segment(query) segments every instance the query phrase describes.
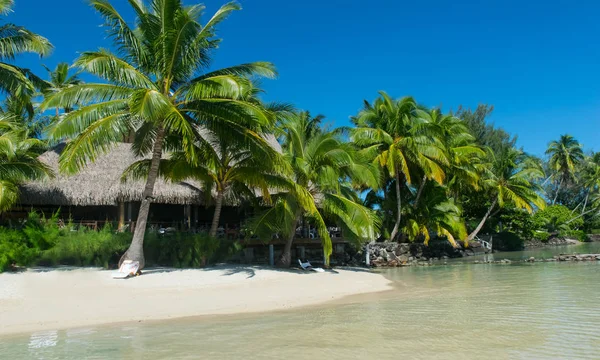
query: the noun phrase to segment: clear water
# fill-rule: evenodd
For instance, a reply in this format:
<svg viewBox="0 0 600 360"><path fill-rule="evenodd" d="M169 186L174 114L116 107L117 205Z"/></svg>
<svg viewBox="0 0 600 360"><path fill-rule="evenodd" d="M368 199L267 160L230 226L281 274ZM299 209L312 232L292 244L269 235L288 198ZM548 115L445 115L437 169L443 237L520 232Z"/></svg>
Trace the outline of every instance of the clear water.
<svg viewBox="0 0 600 360"><path fill-rule="evenodd" d="M497 265L456 264L448 266L392 269L383 273L395 282L395 291L356 299L350 303L329 305L286 312L236 317L193 319L43 332L26 335L0 338L0 359L265 359L492 359L600 359L600 262L579 263L548 263ZM575 247L535 250L525 253L511 253L512 257L547 256L561 252L600 252L600 243Z"/></svg>

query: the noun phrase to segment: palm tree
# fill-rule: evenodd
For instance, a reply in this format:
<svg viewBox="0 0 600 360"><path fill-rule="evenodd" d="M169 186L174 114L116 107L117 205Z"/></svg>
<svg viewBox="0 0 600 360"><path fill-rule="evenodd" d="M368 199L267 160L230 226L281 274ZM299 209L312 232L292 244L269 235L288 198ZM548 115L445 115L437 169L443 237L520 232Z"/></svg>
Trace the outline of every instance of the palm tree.
<svg viewBox="0 0 600 360"><path fill-rule="evenodd" d="M150 205L163 151L182 150L192 164L197 160L195 143L199 140L198 127L202 126L219 134L226 134L241 141L260 144L266 141L258 134L273 126L275 119L273 114L255 101L257 91L249 77L254 76L272 77L276 75L272 64L264 62L247 63L205 73L210 63L212 52L221 41L215 36L215 27L240 6L234 2L224 5L203 25L198 21L204 7L200 5L183 6L180 0L153 0L148 4L140 0L128 2L136 16L135 22L126 21L107 0L92 0L91 4L105 19L109 34L118 50L117 55L105 50L83 53L75 62L75 66L106 81L106 83L87 83L74 85L47 96L43 104L44 109L57 107L72 108L77 104L77 109L61 116L49 129L49 137L56 141L68 138L74 138L66 146L59 161L60 171L73 173L111 148L113 144L134 132L132 149L136 155L151 159L132 243L121 259L137 260L144 267L143 242Z"/></svg>
<svg viewBox="0 0 600 360"><path fill-rule="evenodd" d="M582 167L580 176L582 185L586 195L585 196L581 212L581 214L585 214L589 199L590 195L596 192L600 189L600 153L597 153L585 158L582 163Z"/></svg>
<svg viewBox="0 0 600 360"><path fill-rule="evenodd" d="M20 26L8 23L0 26L0 92L7 94L9 98L14 98L14 104L19 103L21 111L23 108L32 115L33 111L31 104L31 97L35 94L35 89L43 87L43 81L37 77L30 71L12 64L7 63L7 61L13 61L17 55L25 53L34 53L44 57L50 53L52 46L47 39ZM14 0L2 0L0 3L0 15L6 15L12 11Z"/></svg>
<svg viewBox="0 0 600 360"><path fill-rule="evenodd" d="M452 198L447 198L446 189L438 184L430 181L423 192L422 200L417 207L412 207L406 216L406 223L403 230L408 236L410 240L414 240L418 237L422 237L426 246L433 235L429 232L433 231L435 235L446 237L452 246L457 247L456 238L460 240L465 239L467 235L461 209L456 204Z"/></svg>
<svg viewBox="0 0 600 360"><path fill-rule="evenodd" d="M197 157L193 162L188 161L186 154L182 151L171 154L169 158L161 160L160 175L169 180L175 182L186 180L195 180L202 183L207 197L212 198L214 192L214 214L208 236L216 237L222 208L225 199L236 201L247 200L254 201L258 198L255 190L261 191L263 198L269 203L271 190L285 183L275 175L279 162L273 160L279 156L273 146L257 146L253 144L243 144L228 136L219 135L206 129L201 129L200 134L203 140L198 142L195 153ZM142 160L133 164L126 170L124 177L144 177L148 172L150 165L150 160ZM276 140L271 136L266 140L276 142Z"/></svg>
<svg viewBox="0 0 600 360"><path fill-rule="evenodd" d="M19 189L18 185L29 180L40 180L52 175L51 170L37 158L39 154L38 150L42 148L44 144L41 140L30 138L27 129L21 125L21 120L15 117L4 114L0 116L0 213L8 210L18 201Z"/></svg>
<svg viewBox="0 0 600 360"><path fill-rule="evenodd" d="M543 177L544 174L539 163L520 151L513 148L506 148L499 154L494 154L491 150L488 151L489 165L482 179L482 186L484 190L488 194L491 204L481 221L472 233L468 236L467 241L472 241L482 228L493 210L497 206L502 208L510 204L519 209L524 209L531 213L534 205L540 208L545 208L545 202L539 193L541 190L539 186L535 181Z"/></svg>
<svg viewBox="0 0 600 360"><path fill-rule="evenodd" d="M558 141L552 141L549 145L546 154L550 156L549 163L551 169L554 173L553 176L558 183L555 195L552 202L553 206L557 199L563 183L567 183L574 179L574 174L576 166L580 164L584 158L583 150L579 142L570 135L566 134L567 135L562 135Z"/></svg>
<svg viewBox="0 0 600 360"><path fill-rule="evenodd" d="M47 70L50 80L46 81L47 85L43 90L43 92L48 93L54 93L59 92L64 89L80 84L81 80L79 79L78 74L69 75L69 67L68 63L60 62L53 71L44 65L42 66ZM56 107L56 116L59 116L59 109L60 108ZM63 111L68 112L72 110L71 108L67 107Z"/></svg>
<svg viewBox="0 0 600 360"><path fill-rule="evenodd" d="M464 121L450 114L445 116L439 109L433 109L428 111L418 110L417 115L427 121L434 128L436 139L440 141L446 153L446 157L448 161L444 168L446 176L445 181L445 185L450 195L457 197L460 191L465 188L472 189L477 189L481 170L481 160L485 157L485 153L475 142L475 138L469 131ZM424 175L419 186L413 205L415 209L418 207L420 197L427 182L427 176Z"/></svg>
<svg viewBox="0 0 600 360"><path fill-rule="evenodd" d="M281 191L273 195L273 207L258 216L250 225L251 231L260 237L269 239L276 233L282 234L286 239L284 250L280 260L281 265L287 267L291 264L291 250L298 223L302 217L309 219L314 225L322 241L326 258L330 256L332 249L331 239L326 224L326 220L332 221L342 228L345 238L358 240L374 239L380 222L374 212L362 205L356 189L366 186L377 188L379 180L377 168L360 156L352 144L343 142L338 132L321 132L307 138L310 118L302 113L282 121L284 157L291 168L291 173L286 174L287 185L280 187Z"/></svg>
<svg viewBox="0 0 600 360"><path fill-rule="evenodd" d="M426 179L432 179L441 184L445 176L442 166L448 162L442 145L434 136L435 128L425 119L416 115L417 106L413 98L407 97L396 100L391 99L385 92L380 92L380 97L372 104L365 101L364 108L353 120L357 127L352 130L352 140L359 146L364 148L363 152L372 154L375 162L388 171L390 175L395 181L395 187L397 202L396 221L390 237L393 241L397 235L400 228L402 212L402 198L401 189L405 183L411 186L412 182L411 169L418 168Z"/></svg>

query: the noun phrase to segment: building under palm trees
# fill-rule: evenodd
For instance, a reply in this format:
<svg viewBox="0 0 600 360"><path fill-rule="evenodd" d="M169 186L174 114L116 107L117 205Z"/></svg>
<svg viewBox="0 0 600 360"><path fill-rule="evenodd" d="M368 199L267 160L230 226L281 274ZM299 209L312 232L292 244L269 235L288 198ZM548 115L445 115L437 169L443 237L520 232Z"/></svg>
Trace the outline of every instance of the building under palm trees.
<svg viewBox="0 0 600 360"><path fill-rule="evenodd" d="M74 175L63 175L58 171L60 154L64 148L64 144L59 145L41 155L39 159L53 169L56 175L53 179L25 183L21 188L21 196L17 207L8 215L14 218L23 217L25 213L33 209L49 213L60 209L61 216L66 219L70 218L75 222L98 227L108 221L120 227L126 226L136 219L144 187L144 180L120 180L126 168L138 160L131 150L131 143L118 143L115 147L92 163L88 163L82 171ZM192 181L185 181L170 183L159 179L154 190L154 198L150 216L150 223L155 226L183 228L192 227L203 227L205 223L209 223L212 212L208 208L210 201L201 190L200 184ZM230 206L224 210L224 221L233 224L239 223L238 208Z"/></svg>

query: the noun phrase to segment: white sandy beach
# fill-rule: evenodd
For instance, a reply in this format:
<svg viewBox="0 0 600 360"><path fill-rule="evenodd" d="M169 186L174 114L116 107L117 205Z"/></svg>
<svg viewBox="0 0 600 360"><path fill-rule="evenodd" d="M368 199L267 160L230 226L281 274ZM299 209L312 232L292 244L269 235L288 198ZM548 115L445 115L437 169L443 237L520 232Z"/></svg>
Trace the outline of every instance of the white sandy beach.
<svg viewBox="0 0 600 360"><path fill-rule="evenodd" d="M359 269L355 271L350 269L321 273L294 271L285 271L256 267L239 267L230 266L196 270L148 269L142 276L125 280L111 279L111 271L88 269L37 271L33 270L16 274L0 274L0 335L132 321L160 320L180 317L272 311L319 304L353 295L390 290L390 282L382 276Z"/></svg>

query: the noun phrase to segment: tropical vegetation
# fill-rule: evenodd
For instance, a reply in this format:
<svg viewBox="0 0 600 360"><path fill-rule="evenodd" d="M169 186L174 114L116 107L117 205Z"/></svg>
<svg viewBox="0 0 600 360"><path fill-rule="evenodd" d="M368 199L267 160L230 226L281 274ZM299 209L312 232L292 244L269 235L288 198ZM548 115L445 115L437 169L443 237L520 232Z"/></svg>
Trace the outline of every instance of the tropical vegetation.
<svg viewBox="0 0 600 360"><path fill-rule="evenodd" d="M454 247L467 246L484 233L501 233L509 240L538 238L545 241L554 236L572 236L585 240L585 234L600 227L600 153L587 152L573 136L564 135L549 144L544 158L535 157L517 146L516 138L488 121L494 107L486 105L449 112L425 106L410 96L395 98L383 90L366 101L347 127L337 128L325 125L326 117L295 109L287 103L267 103L262 100L259 79L277 76L273 63L251 62L214 70L212 60L221 40L217 35L216 27L241 6L234 2L225 4L204 23L199 20L205 8L201 5L184 6L181 0L128 0L133 19L126 18L107 0L91 0L91 6L103 17L114 50L101 49L83 52L72 64L60 63L48 72L46 81L14 63L24 51L46 56L53 46L44 38L12 23L0 27L0 90L5 94L0 115L0 213L6 213L18 202L20 184L54 176L38 156L51 145L66 143L59 160L60 173L76 173L121 142L131 142L131 151L141 159L124 171L123 178L144 179L143 196L133 236L117 234L108 226L96 235L85 229L69 232L55 224L55 219L32 215L23 223L0 229L0 269L33 263L103 265L127 259L180 266L202 266L222 247L216 237L224 202L252 208L243 230L246 237L267 242L277 237L285 244L278 263L289 267L295 237L311 235L320 239L327 259L332 253L332 227L357 244L377 240L412 242L448 241ZM200 184L208 203L215 205L208 234L177 237L168 245L145 233L157 178L173 182L188 180ZM0 11L7 16L13 1L0 1Z"/></svg>

